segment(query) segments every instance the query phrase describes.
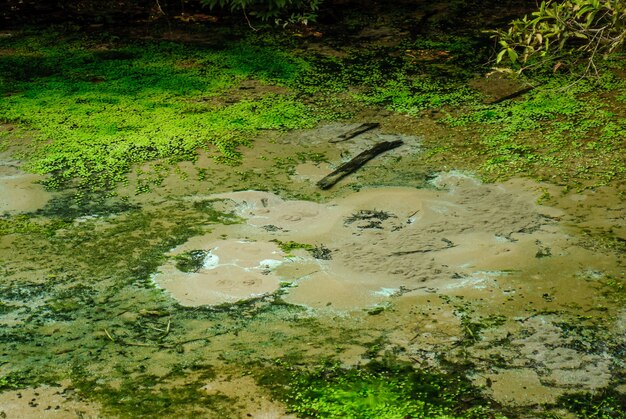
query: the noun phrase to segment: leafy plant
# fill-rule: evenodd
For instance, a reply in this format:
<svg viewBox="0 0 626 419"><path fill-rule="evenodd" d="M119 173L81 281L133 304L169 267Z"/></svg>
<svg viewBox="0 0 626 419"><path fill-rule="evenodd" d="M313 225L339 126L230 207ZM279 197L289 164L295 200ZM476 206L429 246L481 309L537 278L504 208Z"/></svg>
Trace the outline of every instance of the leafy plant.
<svg viewBox="0 0 626 419"><path fill-rule="evenodd" d="M538 10L527 16L512 22L508 30L497 30L493 32L501 48L496 59L497 64L506 58L513 64L522 64L521 70L537 63L556 62L555 70L562 65L563 61L570 59L586 58L588 62L587 70L592 69L597 70L594 61L598 56L606 56L621 49L626 41L626 3L622 0L570 0L564 1L548 0L542 2Z"/></svg>
<svg viewBox="0 0 626 419"><path fill-rule="evenodd" d="M202 0L203 4L211 8L219 7L224 8L228 8L231 12L236 11L241 11L247 14L258 17L263 20L276 19L287 16L286 20L280 19L277 23L289 23L291 22L306 23L314 20L319 7L323 2L323 0Z"/></svg>

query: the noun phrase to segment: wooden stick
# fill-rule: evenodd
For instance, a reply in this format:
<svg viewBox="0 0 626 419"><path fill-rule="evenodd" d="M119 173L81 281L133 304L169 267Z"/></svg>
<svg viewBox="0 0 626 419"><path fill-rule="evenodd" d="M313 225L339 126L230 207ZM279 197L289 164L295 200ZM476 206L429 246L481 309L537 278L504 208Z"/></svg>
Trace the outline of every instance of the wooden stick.
<svg viewBox="0 0 626 419"><path fill-rule="evenodd" d="M330 143L335 143L339 142L346 141L359 135L367 131L371 130L380 126L380 123L365 123L345 133L338 136L337 138L329 140Z"/></svg>
<svg viewBox="0 0 626 419"><path fill-rule="evenodd" d="M534 89L536 87L534 86L530 86L504 96L487 102L488 105L498 104L499 103L515 98L524 94Z"/></svg>
<svg viewBox="0 0 626 419"><path fill-rule="evenodd" d="M317 184L318 187L324 190L328 189L335 185L340 179L357 170L370 160L384 152L395 148L403 144L403 140L394 140L396 141L382 142L377 144L368 150L361 153L348 162L345 163L340 166L333 172L322 179Z"/></svg>

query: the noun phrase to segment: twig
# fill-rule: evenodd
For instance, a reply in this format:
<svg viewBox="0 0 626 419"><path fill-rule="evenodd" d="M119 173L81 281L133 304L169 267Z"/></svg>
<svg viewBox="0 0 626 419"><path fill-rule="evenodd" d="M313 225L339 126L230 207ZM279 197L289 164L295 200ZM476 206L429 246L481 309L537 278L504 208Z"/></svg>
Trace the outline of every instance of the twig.
<svg viewBox="0 0 626 419"><path fill-rule="evenodd" d="M254 27L253 27L250 21L246 12L245 7L243 7L243 13L249 27L254 31L258 31L259 30Z"/></svg>
<svg viewBox="0 0 626 419"><path fill-rule="evenodd" d="M108 331L107 329L104 329L104 331L108 338L113 342L115 342L115 340Z"/></svg>
<svg viewBox="0 0 626 419"><path fill-rule="evenodd" d="M330 143L334 143L346 141L355 137L363 133L376 128L380 126L380 124L376 122L374 123L365 123L345 133L340 135L334 139L329 140Z"/></svg>
<svg viewBox="0 0 626 419"><path fill-rule="evenodd" d="M416 214L420 212L419 208L418 210L417 210L408 216L406 223L408 224L412 224L414 222L410 220L416 215Z"/></svg>
<svg viewBox="0 0 626 419"><path fill-rule="evenodd" d="M525 88L524 88L512 93L496 99L491 101L487 102L488 105L492 105L500 103L520 96L534 89L536 87L534 86L529 86Z"/></svg>
<svg viewBox="0 0 626 419"><path fill-rule="evenodd" d="M185 344L198 341L207 340L211 337L218 336L225 333L227 332L216 333L211 336L205 337L193 338L186 340L177 342L173 344L159 343L130 342L122 339L116 339L107 329L103 329L108 339L115 343L125 346L142 347L150 347L164 349L176 349ZM169 320L165 332L167 334L171 329L171 323ZM163 339L166 335L165 335L160 338Z"/></svg>
<svg viewBox="0 0 626 419"><path fill-rule="evenodd" d="M319 272L320 272L320 270L316 270L316 271L311 272L301 276L293 280L294 282L307 277Z"/></svg>
<svg viewBox="0 0 626 419"><path fill-rule="evenodd" d="M158 10L161 14L165 16L166 14L163 10L160 4L159 0L155 0L156 5Z"/></svg>
<svg viewBox="0 0 626 419"><path fill-rule="evenodd" d="M155 344L144 343L138 342L129 342L122 339L115 339L110 332L106 329L103 330L107 336L112 342L120 344L125 346L148 347L155 347L172 349L177 346L172 345L159 343Z"/></svg>
<svg viewBox="0 0 626 419"><path fill-rule="evenodd" d="M160 4L159 0L155 0L158 11L166 18L168 27L168 29L171 36L172 32L171 24L169 16L165 13Z"/></svg>

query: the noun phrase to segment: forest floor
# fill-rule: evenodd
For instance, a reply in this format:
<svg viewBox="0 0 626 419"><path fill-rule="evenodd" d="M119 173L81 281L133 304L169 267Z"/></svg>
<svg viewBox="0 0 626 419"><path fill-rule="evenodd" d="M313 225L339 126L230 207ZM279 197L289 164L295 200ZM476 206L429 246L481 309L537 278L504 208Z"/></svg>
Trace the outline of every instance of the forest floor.
<svg viewBox="0 0 626 419"><path fill-rule="evenodd" d="M340 25L255 30L198 22L138 25L132 29L70 28L13 30L0 33L0 331L0 413L6 417L447 417L625 417L626 393L626 276L626 60L620 55L604 62L597 78L550 72L518 76L492 71L488 38L474 31L450 32L443 17L417 10L410 13L346 14ZM322 190L315 184L340 165L379 142L402 140L404 145L380 155L330 189ZM331 142L362 123L381 125L345 142ZM530 85L533 89L515 98L498 101Z"/></svg>

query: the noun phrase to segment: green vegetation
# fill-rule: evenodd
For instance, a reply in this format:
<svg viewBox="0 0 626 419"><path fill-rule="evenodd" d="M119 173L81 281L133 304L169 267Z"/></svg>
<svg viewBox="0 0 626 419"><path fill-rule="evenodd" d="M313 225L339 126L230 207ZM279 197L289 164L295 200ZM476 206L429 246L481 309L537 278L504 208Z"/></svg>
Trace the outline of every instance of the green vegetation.
<svg viewBox="0 0 626 419"><path fill-rule="evenodd" d="M448 418L467 418L492 416L488 401L477 397L476 390L466 381L458 376L415 370L410 365L391 359L380 361L374 361L362 367L346 369L335 363L329 362L310 372L305 372L299 369L292 369L292 374L285 377L284 387L271 382L270 374L261 378L260 382L271 386L275 394L284 399L292 411L304 417L347 418L384 418L393 419L409 417Z"/></svg>
<svg viewBox="0 0 626 419"><path fill-rule="evenodd" d="M332 251L326 247L322 244L317 246L309 244L295 242L293 241L284 242L277 239L273 239L272 242L276 243L279 247L285 254L286 257L293 257L293 251L298 249L302 249L307 251L311 256L317 259L324 260L328 260L332 259Z"/></svg>
<svg viewBox="0 0 626 419"><path fill-rule="evenodd" d="M474 105L469 112L445 119L453 127L463 126L481 132L474 154L484 155L481 171L491 180L518 175L524 175L577 187L590 183L595 186L607 184L623 176L626 170L622 139L626 132L626 115L614 108L604 97L626 89L626 83L607 71L600 79L577 80L566 76L550 76L535 80L540 86L525 95L524 100L510 101L494 105Z"/></svg>
<svg viewBox="0 0 626 419"><path fill-rule="evenodd" d="M138 192L146 191L165 177L174 162L193 161L202 148L221 161L234 164L240 160L239 148L249 145L259 130L311 127L321 119L344 118L367 106L381 107L422 119L426 110L439 111L449 132L469 130L471 138L463 137L463 143L434 144L428 156L462 164L470 158L489 180L520 174L579 187L584 184L603 185L621 177L626 169L620 140L626 130L626 116L615 105L626 92L625 82L612 74L620 69L620 60L607 62L601 77L595 80L577 80L568 76L535 74L528 82L539 86L522 98L493 105L480 105L481 94L467 84L484 66L488 52L479 41L466 37L440 37L436 39L407 41L391 47L376 46L367 50L346 48L345 58L287 52L297 46L288 37L268 34L258 39L247 38L218 48L162 42L124 42L103 38L56 43L52 32L42 37L25 36L11 40L12 54L0 54L0 91L7 96L0 106L0 118L33 129L22 136L36 136L32 142L23 141L22 152L32 171L49 175L45 183L53 189L77 185L84 189L108 191L118 182L124 182L131 168L152 161L151 168L139 167ZM276 156L277 165L289 170L298 161L324 161L324 155ZM197 177L211 183L205 169L198 169ZM5 148L15 134L0 137ZM10 48L7 40L1 39L0 50Z"/></svg>
<svg viewBox="0 0 626 419"><path fill-rule="evenodd" d="M370 105L382 105L391 110L415 116L424 109L437 109L447 107L456 107L468 104L479 99L478 93L467 86L467 81L473 76L473 72L480 63L481 46L468 38L452 38L436 41L419 40L402 46L404 50L400 63L390 65L387 69L380 67L371 73L381 77L374 80L364 79L365 92L354 96ZM363 74L370 73L367 69Z"/></svg>
<svg viewBox="0 0 626 419"><path fill-rule="evenodd" d="M575 413L579 418L612 419L621 419L626 418L626 411L623 410L626 405L626 397L622 394L609 390L605 390L595 394L575 394L564 396L559 399L559 405L565 407L571 412Z"/></svg>
<svg viewBox="0 0 626 419"><path fill-rule="evenodd" d="M620 51L626 41L626 6L622 0L601 1L597 0L572 0L562 1L548 0L542 2L538 10L527 16L513 21L507 31L501 30L494 31L501 47L496 60L498 63L506 56L513 64L522 63L521 71L530 67L554 65L554 72L564 65L570 64L582 58L587 60L586 72L592 69L597 72L595 61L598 57L607 58L611 53Z"/></svg>
<svg viewBox="0 0 626 419"><path fill-rule="evenodd" d="M348 56L343 59L331 57L317 57L311 64L311 71L303 72L298 81L298 87L303 93L313 94L324 92L336 94L350 90L352 98L365 104L383 106L391 110L415 116L422 110L467 104L478 99L478 94L467 86L467 82L486 58L486 50L476 41L468 38L442 37L438 40L425 40L407 41L392 47L374 46L365 51L360 49L348 50Z"/></svg>
<svg viewBox="0 0 626 419"><path fill-rule="evenodd" d="M21 215L13 217L6 217L0 218L0 236L12 234L34 234L53 235L57 228L61 227L64 224L63 221L45 221L39 222L35 220L30 216L26 215Z"/></svg>
<svg viewBox="0 0 626 419"><path fill-rule="evenodd" d="M122 180L133 165L160 159L170 163L195 159L198 149L207 149L218 158L228 162L236 162L239 157L238 147L249 144L254 133L264 129L289 129L312 126L317 120L306 107L289 94L265 93L257 97L221 101L244 80L253 80L261 86L268 84L286 85L292 82L305 63L275 49L254 46L241 42L222 49L195 47L172 43L123 43L102 39L83 41L68 39L58 43L59 34L51 33L0 41L0 50L10 48L11 54L0 54L0 93L5 97L0 105L0 120L22 124L35 130L35 139L23 154L34 172L51 175L46 184L52 188L66 187L75 180L88 189L107 189Z"/></svg>
<svg viewBox="0 0 626 419"><path fill-rule="evenodd" d="M171 373L164 377L159 377L149 374L141 374L123 382L120 388L104 385L91 377L88 371L80 366L75 366L72 371L72 378L81 392L90 394L92 398L101 401L107 414L122 418L131 418L138 417L147 418L166 415L184 418L191 418L199 416L206 416L235 417L232 408L232 400L223 395L209 395L196 382L192 385L171 386L170 382L182 376L181 372L194 372L197 380L204 380L208 381L216 376L210 366L194 365L186 370L178 371L182 366L173 369Z"/></svg>
<svg viewBox="0 0 626 419"><path fill-rule="evenodd" d="M176 256L173 258L176 262L176 268L183 272L190 273L199 271L203 266L205 259L209 252L205 250L192 250Z"/></svg>
<svg viewBox="0 0 626 419"><path fill-rule="evenodd" d="M287 24L290 23L305 23L315 20L317 10L324 0L266 0L262 1L258 0L201 0L202 3L212 8L219 6L223 8L227 8L231 11L240 11L259 18L263 20L275 19L279 23Z"/></svg>
<svg viewBox="0 0 626 419"><path fill-rule="evenodd" d="M424 136L424 152L398 157L391 168L369 169L378 179L363 177L362 185L376 184L385 175L405 185L427 175L415 172L432 160L436 170L454 168L477 169L489 180L524 175L576 187L616 184L625 175L626 93L622 60L607 61L599 78L578 80L561 74L526 73L524 80L537 87L519 98L495 104L479 103L484 97L468 83L484 71L487 52L480 40L439 35L435 40L408 39L394 46L355 47L334 45L338 54L316 54L299 48L304 44L288 34L268 34L226 41L224 37L193 45L155 41L124 41L109 35L79 38L47 31L0 39L0 120L20 124L18 130L0 132L0 151L15 148L31 170L47 175L50 188L79 187L81 200L69 193L58 194L36 214L0 216L0 238L7 250L0 259L0 318L0 350L16 355L2 364L0 391L69 380L82 396L102 404L103 413L121 417L188 416L236 416L234 400L208 393L202 387L222 373L242 376L252 371L294 412L305 417L425 417L442 418L497 417L496 410L464 376L467 371L449 373L435 372L381 357L391 343L386 331L362 325L373 321L378 327L393 318L395 305L379 305L344 322L339 315L323 327L307 308L287 304L276 294L218 307L181 307L150 280L173 248L217 224L239 223L235 215L222 213L213 200L191 201L164 196L144 207L108 195L114 185L125 180L133 168L139 175L139 192L148 189L181 161L194 161L200 149L226 164L240 162L240 150L259 137L270 143L275 137L258 135L264 130L286 130L311 127L323 119L388 115L384 129ZM251 185L293 196L314 195L290 177L298 164L327 162L326 150L284 147L284 153L259 156L269 167L219 170L197 166L197 179L208 184L203 193L210 193L213 186L234 189ZM490 344L487 333L515 320L472 310L461 301L452 305L461 327L454 349L463 353L468 364L473 363L471 351ZM623 341L610 338L612 317L600 325L558 324L572 348L622 359ZM608 392L563 397L559 406L585 417L617 417L622 397ZM393 214L363 209L344 220L358 228L378 228ZM318 259L331 259L332 251L322 245L274 241L288 255L302 248ZM192 273L202 267L207 251L193 250L173 258L179 270ZM348 360L362 353L369 365L346 368L333 362L310 368L351 345ZM611 293L618 305L625 298L622 278L607 277L599 292ZM607 232L602 250L624 250L623 239ZM268 360L283 355L294 361L267 367ZM616 364L613 380L618 380L624 369ZM488 367L509 367L492 359ZM416 345L395 350L423 350Z"/></svg>
<svg viewBox="0 0 626 419"><path fill-rule="evenodd" d="M309 244L300 243L292 241L284 242L277 239L270 240L276 243L283 252L289 257L293 251L299 249L303 249L308 251L312 251L315 247L313 245Z"/></svg>

